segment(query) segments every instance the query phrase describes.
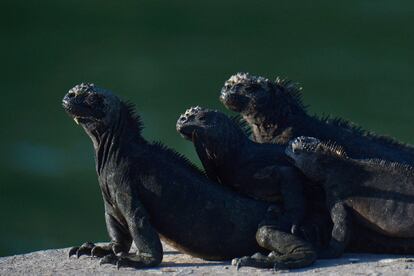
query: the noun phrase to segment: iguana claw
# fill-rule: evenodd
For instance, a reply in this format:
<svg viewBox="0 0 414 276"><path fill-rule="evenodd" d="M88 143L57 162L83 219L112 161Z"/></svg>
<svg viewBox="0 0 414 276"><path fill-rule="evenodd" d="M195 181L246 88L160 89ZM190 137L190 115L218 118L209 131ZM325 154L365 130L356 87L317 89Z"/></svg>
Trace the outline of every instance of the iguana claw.
<svg viewBox="0 0 414 276"><path fill-rule="evenodd" d="M83 255L91 255L91 250L96 246L91 242L87 242L85 243L79 247L72 247L69 251L69 257L73 256L74 254L78 258Z"/></svg>
<svg viewBox="0 0 414 276"><path fill-rule="evenodd" d="M79 248L80 247L72 247L69 251L68 257L70 258L71 256L76 255L76 253Z"/></svg>

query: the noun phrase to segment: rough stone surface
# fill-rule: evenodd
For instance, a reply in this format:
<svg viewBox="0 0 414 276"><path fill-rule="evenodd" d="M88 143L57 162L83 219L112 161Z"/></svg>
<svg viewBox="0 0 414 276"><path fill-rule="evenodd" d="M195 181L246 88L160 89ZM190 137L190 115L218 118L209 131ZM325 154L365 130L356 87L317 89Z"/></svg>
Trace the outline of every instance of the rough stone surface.
<svg viewBox="0 0 414 276"><path fill-rule="evenodd" d="M212 275L273 275L276 273L271 270L262 270L242 267L238 272L235 267L230 265L230 262L210 262L188 256L180 253L167 245L164 245L165 254L162 266L156 268L141 270L122 268L118 271L113 265L99 265L98 260L90 257L83 256L78 259L76 257L68 258L68 248L64 249L55 249L35 252L27 254L0 258L0 275L92 275ZM390 275L414 275L414 259L407 256L360 254L346 254L343 258L330 260L319 260L311 267L302 269L287 271L279 271L278 274L301 275Z"/></svg>

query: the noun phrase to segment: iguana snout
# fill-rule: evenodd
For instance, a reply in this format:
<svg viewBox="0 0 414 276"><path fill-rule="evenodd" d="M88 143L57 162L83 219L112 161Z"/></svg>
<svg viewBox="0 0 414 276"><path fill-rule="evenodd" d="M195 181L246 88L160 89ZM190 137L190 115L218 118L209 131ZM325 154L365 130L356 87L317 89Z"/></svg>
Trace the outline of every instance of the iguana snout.
<svg viewBox="0 0 414 276"><path fill-rule="evenodd" d="M183 138L191 140L194 134L197 130L201 130L205 125L207 117L213 116L212 112L215 112L198 106L195 107L192 107L186 110L178 119L176 125L176 130L181 134Z"/></svg>
<svg viewBox="0 0 414 276"><path fill-rule="evenodd" d="M309 150L312 148L316 148L319 144L320 146L321 142L319 139L313 137L309 137L301 136L299 137L298 137L289 142L289 145L288 150L290 147L290 150L294 153L295 153L302 150Z"/></svg>

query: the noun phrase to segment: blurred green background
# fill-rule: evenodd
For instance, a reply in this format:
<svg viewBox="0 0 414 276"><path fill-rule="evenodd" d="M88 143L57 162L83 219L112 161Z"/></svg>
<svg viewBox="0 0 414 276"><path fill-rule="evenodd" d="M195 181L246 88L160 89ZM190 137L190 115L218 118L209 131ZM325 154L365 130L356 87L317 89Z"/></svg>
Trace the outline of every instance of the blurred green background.
<svg viewBox="0 0 414 276"><path fill-rule="evenodd" d="M181 112L194 104L224 110L218 101L219 91L225 80L235 72L246 71L271 78L280 75L300 82L304 88L304 98L313 113L339 115L380 133L392 135L403 141L414 143L413 120L414 89L413 67L414 31L414 2L410 1L211 1L51 1L0 1L1 108L0 250L1 256L47 248L77 245L85 241L107 241L102 202L94 169L92 145L84 132L71 121L61 108L61 99L68 89L80 82L93 82L116 92L123 98L135 103L146 124L145 137L161 141L196 160L191 144L181 139L175 130L175 121Z"/></svg>

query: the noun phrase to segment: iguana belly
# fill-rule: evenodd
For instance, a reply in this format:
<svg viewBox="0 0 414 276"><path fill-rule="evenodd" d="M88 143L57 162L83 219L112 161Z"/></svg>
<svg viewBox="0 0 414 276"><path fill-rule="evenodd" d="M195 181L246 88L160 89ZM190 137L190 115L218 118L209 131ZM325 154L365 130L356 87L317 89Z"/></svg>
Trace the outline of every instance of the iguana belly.
<svg viewBox="0 0 414 276"><path fill-rule="evenodd" d="M353 210L356 219L362 224L371 229L388 236L404 238L409 238L414 237L414 201L404 200L403 199L399 200L383 198L376 198L359 197L355 198L351 198L347 200L347 205Z"/></svg>

